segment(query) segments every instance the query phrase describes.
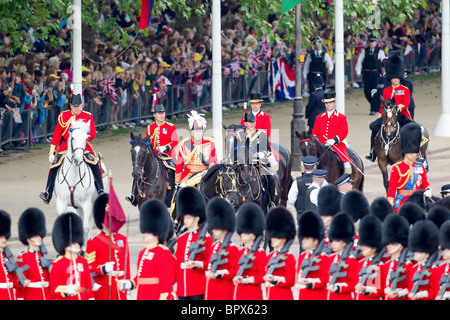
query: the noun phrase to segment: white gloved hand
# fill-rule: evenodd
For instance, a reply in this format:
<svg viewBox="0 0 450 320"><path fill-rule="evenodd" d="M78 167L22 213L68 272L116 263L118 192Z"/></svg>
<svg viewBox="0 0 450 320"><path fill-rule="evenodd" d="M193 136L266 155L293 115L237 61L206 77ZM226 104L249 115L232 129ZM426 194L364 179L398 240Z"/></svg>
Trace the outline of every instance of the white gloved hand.
<svg viewBox="0 0 450 320"><path fill-rule="evenodd" d="M129 280L120 280L119 283L119 288L123 291L127 290L131 290L133 286L131 281Z"/></svg>
<svg viewBox="0 0 450 320"><path fill-rule="evenodd" d="M71 296L75 294L76 290L74 285L70 285L66 286L65 294L68 296Z"/></svg>
<svg viewBox="0 0 450 320"><path fill-rule="evenodd" d="M111 261L110 261L108 262L107 262L103 265L105 273L108 273L114 270L114 266L115 262Z"/></svg>
<svg viewBox="0 0 450 320"><path fill-rule="evenodd" d="M187 184L185 183L180 183L179 186L181 188L183 188L187 186Z"/></svg>
<svg viewBox="0 0 450 320"><path fill-rule="evenodd" d="M371 92L371 97L375 97L373 96L377 93L377 89L372 89Z"/></svg>
<svg viewBox="0 0 450 320"><path fill-rule="evenodd" d="M49 154L49 162L53 163L52 162L54 161L55 157L55 155L53 154Z"/></svg>
<svg viewBox="0 0 450 320"><path fill-rule="evenodd" d="M258 152L257 154L260 160L261 159L265 159L266 158L266 154L263 152Z"/></svg>
<svg viewBox="0 0 450 320"><path fill-rule="evenodd" d="M268 158L268 160L270 164L271 167L276 167L278 164L278 162L273 154L271 154Z"/></svg>
<svg viewBox="0 0 450 320"><path fill-rule="evenodd" d="M160 153L164 153L166 150L166 146L160 146L156 148Z"/></svg>
<svg viewBox="0 0 450 320"><path fill-rule="evenodd" d="M337 142L333 139L330 139L325 142L325 146L331 146L335 144Z"/></svg>
<svg viewBox="0 0 450 320"><path fill-rule="evenodd" d="M426 189L428 190L425 190L424 195L425 197L430 198L432 197L432 191L430 189Z"/></svg>

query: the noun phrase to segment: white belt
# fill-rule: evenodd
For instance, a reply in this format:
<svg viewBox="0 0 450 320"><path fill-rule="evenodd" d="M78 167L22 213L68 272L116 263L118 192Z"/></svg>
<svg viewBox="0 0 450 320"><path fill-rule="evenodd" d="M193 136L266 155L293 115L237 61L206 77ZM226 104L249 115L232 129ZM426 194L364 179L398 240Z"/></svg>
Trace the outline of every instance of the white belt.
<svg viewBox="0 0 450 320"><path fill-rule="evenodd" d="M13 288L13 283L0 283L0 289L8 289Z"/></svg>
<svg viewBox="0 0 450 320"><path fill-rule="evenodd" d="M109 275L119 277L124 275L124 271L111 271L111 272L107 274Z"/></svg>
<svg viewBox="0 0 450 320"><path fill-rule="evenodd" d="M44 288L49 287L49 282L45 281L41 281L43 282L30 282L27 287L30 288Z"/></svg>

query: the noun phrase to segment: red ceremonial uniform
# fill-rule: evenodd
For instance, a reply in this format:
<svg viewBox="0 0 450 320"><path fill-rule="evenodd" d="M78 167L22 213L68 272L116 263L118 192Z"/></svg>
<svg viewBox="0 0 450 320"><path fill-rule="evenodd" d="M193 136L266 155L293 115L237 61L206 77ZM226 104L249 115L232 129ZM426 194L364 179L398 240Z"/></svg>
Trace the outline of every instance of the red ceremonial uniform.
<svg viewBox="0 0 450 320"><path fill-rule="evenodd" d="M118 281L124 279L130 279L130 258L127 237L119 233L114 233L111 238L103 232L101 232L93 238L88 240L86 247L86 252L85 256L88 262L91 272L95 272L94 281L101 286L98 290L93 293L96 300L109 300L109 275L104 273L102 267L106 262L110 261L114 262L114 269L111 273L111 300L126 300L126 293L118 288ZM125 276L125 270L127 274Z"/></svg>
<svg viewBox="0 0 450 320"><path fill-rule="evenodd" d="M347 153L347 149L346 145L342 141L347 137L348 133L348 125L346 116L334 110L330 116L325 112L317 116L314 125L312 132L323 145L328 139L334 139L338 141L332 147L340 157L341 161L346 162L353 162L350 158Z"/></svg>
<svg viewBox="0 0 450 320"><path fill-rule="evenodd" d="M18 256L16 260L19 267L26 265L30 267L25 271L23 272L25 277L30 281L27 287L22 287L18 286L17 295L17 299L30 300L51 300L52 298L50 293L49 280L49 270L41 268L40 259L42 255L40 251L36 251L29 249Z"/></svg>
<svg viewBox="0 0 450 320"><path fill-rule="evenodd" d="M397 212L399 208L412 193L417 190L426 190L431 188L427 178L426 170L424 169L422 164L409 161L405 159L404 160L394 165L391 170L389 181L387 196L388 201L394 206L394 211Z"/></svg>
<svg viewBox="0 0 450 320"><path fill-rule="evenodd" d="M436 271L436 267L431 267L428 271L429 274L424 276L423 280L428 281L428 284L420 285L417 290L416 294L419 293L426 292L426 296L419 300L434 300L439 290L439 285L437 279L435 275L433 275ZM424 267L424 263L417 263L411 267L410 276L411 277L409 283L408 290L410 293L415 284L412 280L416 272L421 272Z"/></svg>
<svg viewBox="0 0 450 320"><path fill-rule="evenodd" d="M205 300L233 300L234 285L233 280L238 270L238 248L234 244L230 243L228 246L226 252L229 254L225 258L229 260L217 268L217 271L222 270L226 270L229 272L225 274L220 278L212 279L206 279ZM219 253L222 243L223 242L216 241L211 245L209 257L212 257L213 253ZM207 271L211 271L212 267L212 263L208 263Z"/></svg>
<svg viewBox="0 0 450 320"><path fill-rule="evenodd" d="M450 296L450 288L448 288L441 293L441 296L440 293L442 287L440 284L440 282L443 276L447 276L448 277L450 273L450 262L445 262L447 263L443 263L435 268L433 274L433 275L438 286L437 287L436 296L440 295L439 299L445 296Z"/></svg>
<svg viewBox="0 0 450 320"><path fill-rule="evenodd" d="M398 263L398 258L392 259L386 262L384 266L385 270L383 274L386 278L383 280L385 288L385 295L384 300L408 300L408 294L403 295L399 298L395 299L392 299L387 296L388 290L391 290L391 273L397 269ZM405 276L405 278L397 283L397 292L405 289L407 290L409 285L412 263L408 261L404 264L405 272L400 275L401 277Z"/></svg>
<svg viewBox="0 0 450 320"><path fill-rule="evenodd" d="M147 247L139 252L137 267L137 273L134 279L134 286L137 290L137 300L169 300L173 299L173 288L175 277L175 273L172 255L169 249L161 245L152 245Z"/></svg>
<svg viewBox="0 0 450 320"><path fill-rule="evenodd" d="M265 131L267 135L268 138L270 138L271 130L271 119L270 115L260 110L255 116L256 120L255 127L256 130L260 129ZM244 126L244 119L245 113L242 117L240 124Z"/></svg>
<svg viewBox="0 0 450 320"><path fill-rule="evenodd" d="M362 284L366 289L364 293L356 292L355 295L355 300L379 300L383 299L384 295L384 287L385 281L384 283L385 275L384 276L385 269L384 264L381 260L377 265L371 276L373 276L373 278L366 279L366 283ZM359 264L358 273L360 272L362 268L371 266L373 258L365 258L357 263ZM361 281L361 277L359 277L359 281Z"/></svg>
<svg viewBox="0 0 450 320"><path fill-rule="evenodd" d="M159 125L155 122L147 126L146 135L150 137L150 141L154 150L156 147L168 145L170 149L164 153L173 158L175 158L175 154L172 155L172 152L178 143L178 138L176 130L176 126L169 122L165 121Z"/></svg>
<svg viewBox="0 0 450 320"><path fill-rule="evenodd" d="M50 147L50 153L53 153L58 147L61 140L61 144L57 153L61 153L68 149L67 141L70 135L69 129L70 129L72 120L77 121L82 121L87 123L90 119L90 131L88 137L88 142L92 141L96 137L96 133L95 122L93 117L91 113L85 111L81 111L79 115L74 115L71 109L63 112L58 116L58 120L54 131ZM95 153L90 143L86 143L86 152Z"/></svg>
<svg viewBox="0 0 450 320"><path fill-rule="evenodd" d="M335 284L336 286L340 287L339 292L334 292L328 291L327 296L327 300L353 300L354 289L357 283L359 278L358 271L358 261L352 256L348 256L344 264L348 265L347 268L343 268L337 272L346 272L345 276L338 278ZM339 263L341 256L340 254L335 254L330 257L331 263ZM328 282L332 277L331 273Z"/></svg>
<svg viewBox="0 0 450 320"><path fill-rule="evenodd" d="M205 250L195 255L195 261L200 261L203 263L203 267L192 269L188 268L184 268L184 263L190 259L190 254L188 251L191 244L196 242L201 231L200 229L195 232L185 232L177 238L176 260L177 262L177 297L187 297L191 296L204 295L206 282L205 271L209 261L209 254L211 245L213 241L210 236L205 236L204 240L205 242L204 246Z"/></svg>
<svg viewBox="0 0 450 320"><path fill-rule="evenodd" d="M15 288L19 287L17 278L15 274L9 274L5 265L4 262L7 262L7 259L3 251L1 252L0 273L0 300L16 300L16 295Z"/></svg>
<svg viewBox="0 0 450 320"><path fill-rule="evenodd" d="M399 108L401 113L409 119L412 120L411 116L408 109L410 102L410 92L409 88L402 85L400 85L394 88L392 85L386 88L385 88L383 92L383 96L384 100L395 98L395 102L396 104ZM382 113L382 107L381 105L379 112L381 115Z"/></svg>
<svg viewBox="0 0 450 320"><path fill-rule="evenodd" d="M53 264L50 273L50 289L53 299L58 300L94 300L92 285L92 281L89 266L85 258L78 256L71 258L67 256L60 256ZM74 285L76 289L76 293L71 296L66 296L65 293L67 285Z"/></svg>
<svg viewBox="0 0 450 320"><path fill-rule="evenodd" d="M330 257L325 254L321 254L317 257L320 262L314 262L312 266L315 267L319 267L319 269L308 273L306 279L308 279L309 285L297 285L299 289L298 300L326 300L327 296L327 292L326 287L329 277L329 273L328 273L331 261ZM305 259L311 259L313 252L311 251L305 251L300 254L298 261L297 274L297 280L303 277L303 272L304 270L300 267Z"/></svg>
<svg viewBox="0 0 450 320"><path fill-rule="evenodd" d="M253 277L254 281L251 283L243 284L245 283L240 283L236 284L234 289L233 300L263 300L262 288L261 284L264 282L263 278L266 272L267 256L264 250L258 249L255 253L254 260L250 262L254 265L249 269L245 270L242 275L244 278L249 277ZM239 251L238 262L243 255L248 255L250 249L244 248Z"/></svg>
<svg viewBox="0 0 450 320"><path fill-rule="evenodd" d="M186 183L190 176L195 173L204 171L208 169L210 165L214 165L218 161L215 149L214 140L210 138L203 138L201 144L194 144L192 139L186 138L179 143L179 149L175 174L175 183ZM203 163L207 160L207 164Z"/></svg>
<svg viewBox="0 0 450 320"><path fill-rule="evenodd" d="M266 282L266 296L267 300L293 300L292 288L295 284L296 270L296 259L292 253L288 252L285 256L286 259L284 260L285 264L284 266L274 270L273 275L274 276L284 277L284 281L279 281L276 285L268 284ZM277 257L279 253L278 251L274 251L268 255L267 262L269 262L272 257ZM266 267L266 273L268 270L267 265Z"/></svg>

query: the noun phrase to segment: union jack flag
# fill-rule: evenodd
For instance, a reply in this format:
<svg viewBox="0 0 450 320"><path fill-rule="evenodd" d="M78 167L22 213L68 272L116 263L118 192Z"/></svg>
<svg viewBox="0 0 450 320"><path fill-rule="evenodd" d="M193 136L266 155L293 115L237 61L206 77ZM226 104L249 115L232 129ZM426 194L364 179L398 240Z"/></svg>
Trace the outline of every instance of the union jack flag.
<svg viewBox="0 0 450 320"><path fill-rule="evenodd" d="M232 73L233 78L237 78L239 75L239 71L241 68L241 62L235 61L230 64L230 70Z"/></svg>
<svg viewBox="0 0 450 320"><path fill-rule="evenodd" d="M251 64L252 69L258 69L263 66L264 63L262 57L264 56L261 54L257 54L256 52L252 52L251 57L250 55L251 61L250 66Z"/></svg>
<svg viewBox="0 0 450 320"><path fill-rule="evenodd" d="M107 93L110 95L111 101L115 104L117 104L117 96L115 87L115 83L114 76L112 75L107 78L104 78L105 83L104 86L103 93Z"/></svg>
<svg viewBox="0 0 450 320"><path fill-rule="evenodd" d="M231 73L231 71L229 67L224 67L223 70L223 76L229 76Z"/></svg>
<svg viewBox="0 0 450 320"><path fill-rule="evenodd" d="M271 47L270 46L267 40L267 36L265 36L261 38L259 44L259 51L263 58L264 62L268 62L270 60L272 53Z"/></svg>

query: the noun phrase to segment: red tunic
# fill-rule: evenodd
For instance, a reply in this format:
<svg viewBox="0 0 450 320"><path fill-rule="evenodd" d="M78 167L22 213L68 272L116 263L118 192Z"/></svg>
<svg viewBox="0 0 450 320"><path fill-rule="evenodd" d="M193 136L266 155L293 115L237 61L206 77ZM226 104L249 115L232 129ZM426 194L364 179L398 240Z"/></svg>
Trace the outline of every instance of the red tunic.
<svg viewBox="0 0 450 320"><path fill-rule="evenodd" d="M16 275L14 274L9 274L6 267L4 263L7 259L5 255L2 250L0 258L0 300L16 300L16 293L14 288L18 288L19 286Z"/></svg>
<svg viewBox="0 0 450 320"><path fill-rule="evenodd" d="M236 274L238 270L238 248L234 244L230 243L226 251L229 254L225 257L229 260L227 262L219 266L217 270L225 270L229 271L219 279L206 279L205 300L233 300L234 285L232 281ZM213 253L219 253L222 243L216 241L211 245L209 257L212 257ZM210 271L212 268L212 264L208 263L207 271Z"/></svg>
<svg viewBox="0 0 450 320"><path fill-rule="evenodd" d="M347 119L345 115L340 113L334 110L329 118L327 111L317 116L314 125L312 132L323 145L328 139L337 139L337 142L332 147L335 152L339 155L341 161L346 162L353 162L350 158L347 153L347 146L342 141L347 137L348 133L348 126Z"/></svg>
<svg viewBox="0 0 450 320"><path fill-rule="evenodd" d="M255 127L256 130L261 129L265 131L267 135L268 138L270 138L271 130L271 119L270 115L260 110L255 116L256 120ZM245 113L242 117L240 124L244 126L244 119Z"/></svg>
<svg viewBox="0 0 450 320"><path fill-rule="evenodd" d="M384 266L384 270L383 274L386 278L383 280L385 288L385 300L408 300L408 296L407 294L401 297L402 298L392 299L387 296L387 290L391 290L391 285L390 278L393 271L397 270L398 262L398 258L396 259L387 261ZM400 290L407 289L409 285L411 269L412 265L409 261L404 264L405 272L400 275L405 276L404 280L398 282L396 290Z"/></svg>
<svg viewBox="0 0 450 320"><path fill-rule="evenodd" d="M139 252L137 267L137 273L134 279L134 283L137 290L137 300L169 300L173 299L173 290L175 275L175 269L171 252L166 247L159 245L154 246L149 246Z"/></svg>
<svg viewBox="0 0 450 320"><path fill-rule="evenodd" d="M347 274L340 278L338 278L335 284L340 287L340 292L334 292L328 291L327 296L327 300L353 300L354 289L357 283L359 278L358 273L358 265L357 261L352 255L346 258L345 264L349 266L338 271L341 272L346 272ZM339 263L341 257L340 254L335 254L329 257L331 261L330 268L332 263ZM331 273L328 282L332 277Z"/></svg>
<svg viewBox="0 0 450 320"><path fill-rule="evenodd" d="M251 262L253 265L250 269L246 269L243 273L242 277L253 277L255 282L246 284L240 283L236 284L234 289L233 300L262 300L263 298L262 289L261 285L264 281L263 278L266 272L267 258L265 251L259 248L255 253L254 257L255 259ZM249 249L244 248L239 251L238 262L243 255L248 255Z"/></svg>
<svg viewBox="0 0 450 320"><path fill-rule="evenodd" d="M89 266L85 258L78 256L74 259L66 256L62 256L54 261L50 274L50 291L54 300L94 300L94 297L92 287L92 281ZM67 285L74 285L77 289L75 294L71 296L65 296L64 292Z"/></svg>
<svg viewBox="0 0 450 320"><path fill-rule="evenodd" d="M441 290L441 286L439 284L443 276L448 276L450 272L450 263L448 262L444 262L446 263L443 263L434 269L433 274L433 275L435 278L435 282L436 282L438 286L437 287L436 296L438 295L440 290ZM443 293L442 295L446 294L448 295L450 291L450 288L447 288ZM443 296L439 297L442 298L442 297Z"/></svg>
<svg viewBox="0 0 450 320"><path fill-rule="evenodd" d="M410 102L410 89L402 85L400 85L396 87L390 86L384 89L383 94L384 101L385 100L395 98L395 102L396 104L399 108L401 113L405 116L411 120L412 120L411 116L408 109ZM381 105L379 112L381 115L382 113L383 107Z"/></svg>
<svg viewBox="0 0 450 320"><path fill-rule="evenodd" d="M176 129L175 125L169 122L164 121L163 123L159 125L155 122L147 126L146 136L150 137L150 141L154 150L156 147L169 145L170 149L164 153L173 158L177 157L173 150L178 143L178 138Z"/></svg>
<svg viewBox="0 0 450 320"><path fill-rule="evenodd" d="M267 300L293 300L292 288L295 284L296 270L296 259L292 253L288 252L285 256L285 265L282 267L274 270L273 276L277 276L284 277L284 282L280 282L273 286L269 284L266 289L266 296ZM270 253L266 261L269 262L272 257L278 257L279 252L275 251ZM267 265L266 267L266 273L268 270Z"/></svg>
<svg viewBox="0 0 450 320"><path fill-rule="evenodd" d="M205 292L206 279L205 275L205 271L209 261L209 254L211 245L213 241L210 236L205 236L204 240L205 242L205 250L195 256L195 260L203 262L203 267L192 269L183 268L184 263L188 261L190 257L188 251L191 244L196 242L201 231L200 229L194 233L187 232L180 235L177 239L176 259L177 261L177 296L182 297L186 297L199 295L203 295Z"/></svg>
<svg viewBox="0 0 450 320"><path fill-rule="evenodd" d="M439 282L435 280L437 280L436 276L432 274L436 272L436 267L432 267L429 271L430 275L425 275L423 279L424 280L428 281L428 284L420 285L416 293L416 294L423 291L427 292L427 296L419 300L434 300L439 290ZM415 284L412 280L416 272L421 272L425 265L417 263L411 267L410 278L411 276L408 287L408 290L410 293Z"/></svg>
<svg viewBox="0 0 450 320"><path fill-rule="evenodd" d="M23 272L25 276L30 282L27 287L23 288L19 286L17 291L17 295L18 299L31 300L51 300L52 296L51 298L49 283L49 269L42 269L39 258L43 255L38 251L36 252L30 249L22 253L18 256L16 260L20 268L21 267L28 264L29 268Z"/></svg>
<svg viewBox="0 0 450 320"><path fill-rule="evenodd" d="M118 288L118 281L124 279L130 279L130 258L127 237L119 233L113 234L111 238L111 260L110 257L110 237L102 232L93 238L88 240L86 247L86 252L85 256L88 262L91 272L95 272L94 281L101 286L98 290L93 293L96 300L109 300L109 275L103 273L102 267L106 262L111 261L115 262L114 266L114 270L111 274L111 300L127 300L126 296L126 292L122 291ZM126 269L126 277L123 276Z"/></svg>
<svg viewBox="0 0 450 320"><path fill-rule="evenodd" d="M363 285L370 290L366 290L366 293L355 293L355 300L381 300L384 296L384 281L385 277L384 272L385 272L384 263L381 261L377 264L378 270L373 272L377 274L372 278L368 279ZM368 259L364 258L357 263L359 264L358 273L359 273L363 267L367 266L371 266L372 262L372 259ZM362 280L360 276L359 281Z"/></svg>
<svg viewBox="0 0 450 320"><path fill-rule="evenodd" d="M298 300L326 300L328 291L326 289L327 282L329 278L329 273L328 273L331 261L330 257L324 254L320 254L318 258L321 262L314 262L313 267L319 266L319 269L308 273L307 277L310 281L310 288L302 285L299 287L299 291ZM298 260L297 271L297 279L299 280L302 276L304 270L300 268L302 264L305 259L310 259L312 255L312 252L305 252L307 251L301 253Z"/></svg>

